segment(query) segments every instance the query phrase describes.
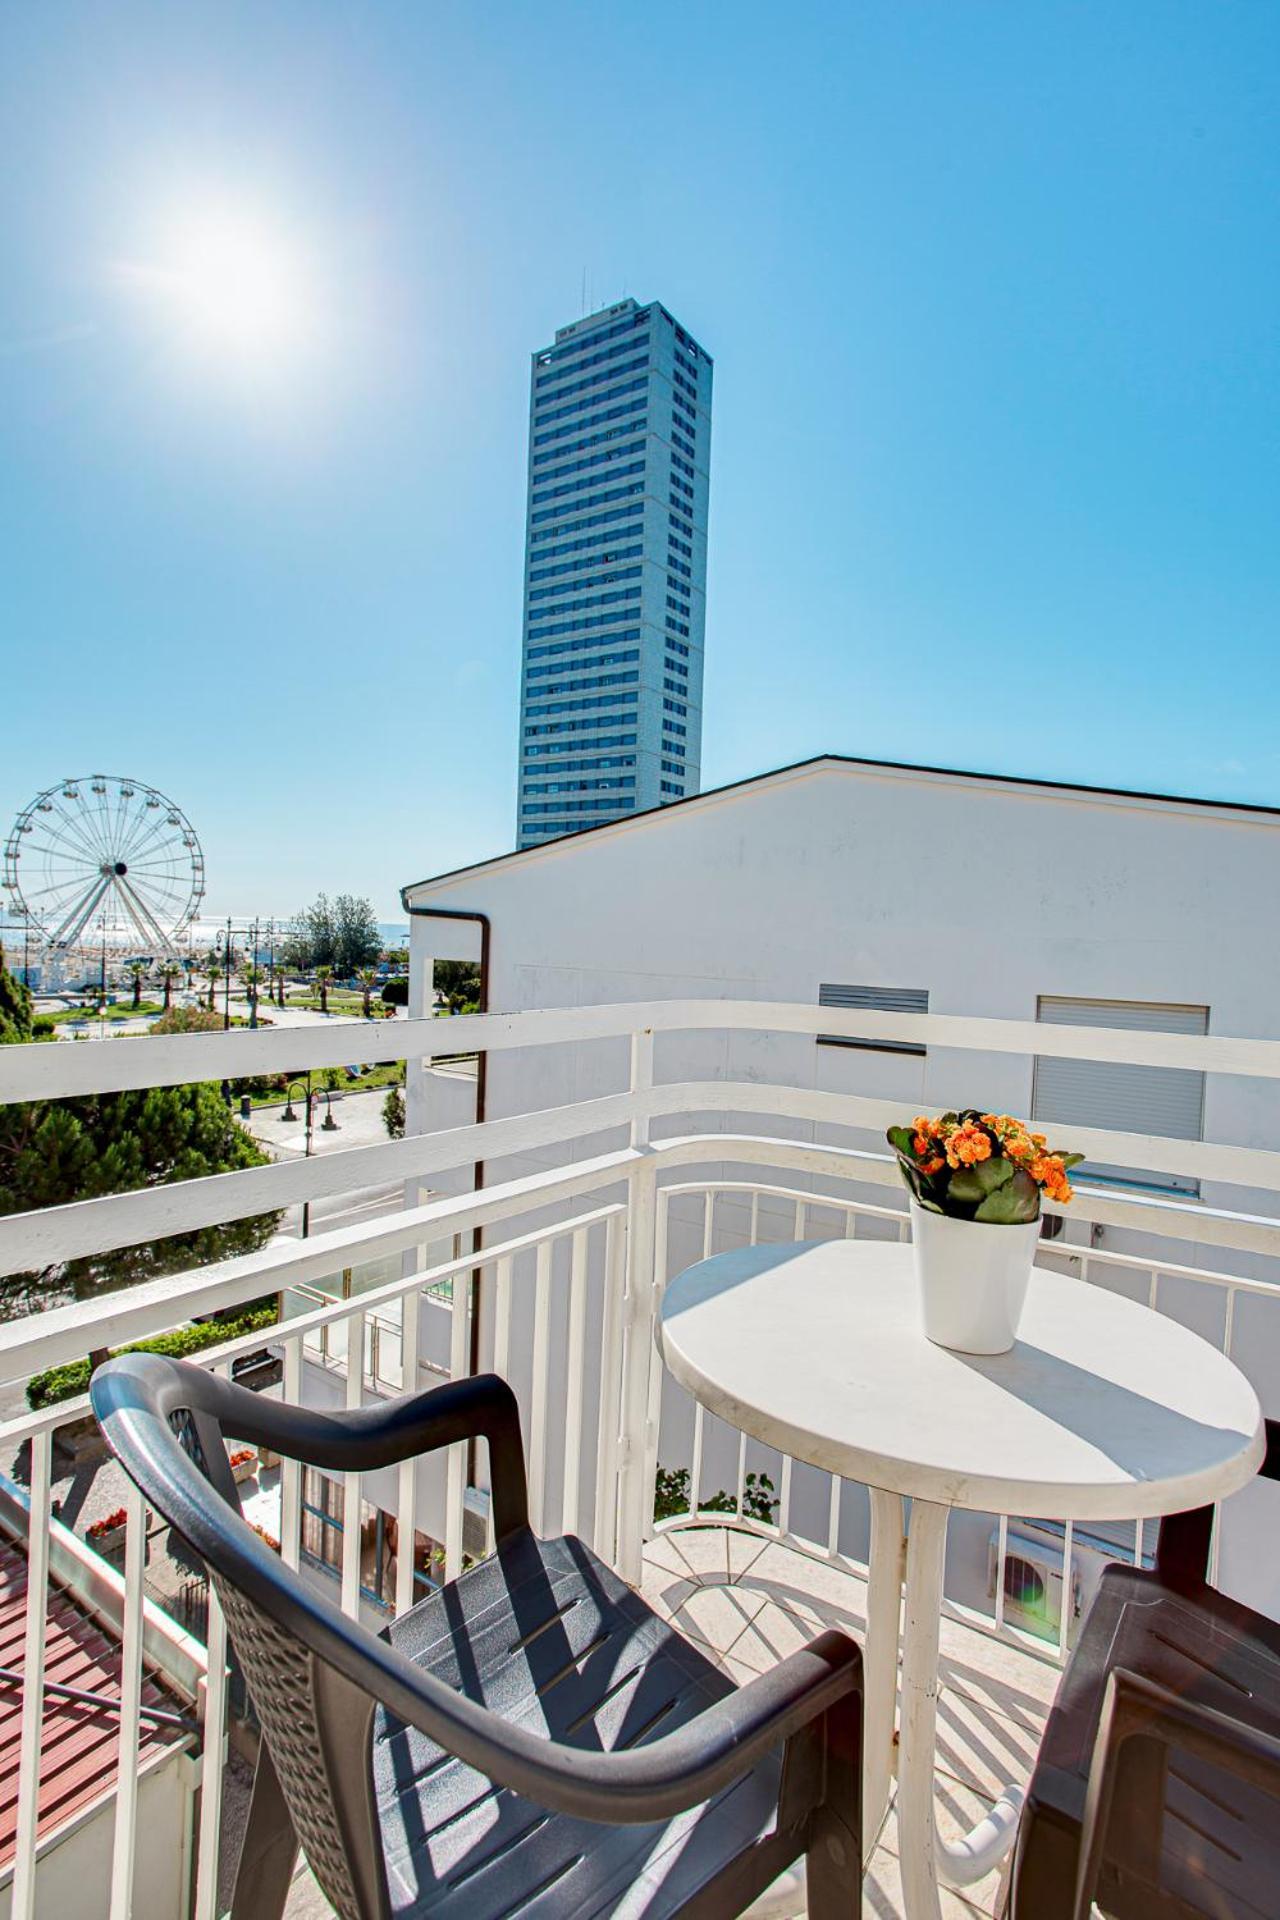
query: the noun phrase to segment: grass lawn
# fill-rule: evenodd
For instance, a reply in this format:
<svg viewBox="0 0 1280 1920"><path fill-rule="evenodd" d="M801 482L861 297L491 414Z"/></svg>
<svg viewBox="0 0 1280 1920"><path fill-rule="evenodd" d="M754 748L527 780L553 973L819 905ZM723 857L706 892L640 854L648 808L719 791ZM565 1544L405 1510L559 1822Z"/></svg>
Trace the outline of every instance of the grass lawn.
<svg viewBox="0 0 1280 1920"><path fill-rule="evenodd" d="M336 1074L337 1078L332 1090L336 1093L383 1091L393 1086L404 1085L405 1063L400 1061L384 1065L373 1065L356 1080L349 1080L343 1069L322 1069L314 1072L312 1078L313 1089L322 1093L329 1088L326 1074ZM251 1094L252 1108L280 1106L285 1102L283 1093L273 1090L263 1094ZM301 1113L306 1074L293 1078L290 1083L294 1090L295 1106Z"/></svg>
<svg viewBox="0 0 1280 1920"><path fill-rule="evenodd" d="M109 1021L120 1021L142 1016L158 1014L162 1011L162 1003L144 998L136 1010L127 1000L106 1006L102 1015ZM100 1017L96 1010L79 1007L71 1008L40 1016L58 1024L89 1019L96 1020Z"/></svg>

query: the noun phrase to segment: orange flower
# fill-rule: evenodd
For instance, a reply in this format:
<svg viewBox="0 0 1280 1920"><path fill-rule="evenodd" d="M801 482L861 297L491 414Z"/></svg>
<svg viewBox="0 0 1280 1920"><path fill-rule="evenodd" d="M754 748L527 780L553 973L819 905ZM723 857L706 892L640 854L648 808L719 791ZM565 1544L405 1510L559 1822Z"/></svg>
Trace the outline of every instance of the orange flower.
<svg viewBox="0 0 1280 1920"><path fill-rule="evenodd" d="M992 1150L991 1142L986 1132L980 1127L972 1123L955 1129L946 1142L946 1159L954 1169L964 1165L972 1165L990 1158Z"/></svg>
<svg viewBox="0 0 1280 1920"><path fill-rule="evenodd" d="M940 1171L947 1164L945 1156L936 1156L923 1163L920 1170L924 1175L933 1175Z"/></svg>
<svg viewBox="0 0 1280 1920"><path fill-rule="evenodd" d="M929 1136L921 1132L917 1132L913 1139L913 1148L917 1156L923 1157L931 1154L933 1143Z"/></svg>
<svg viewBox="0 0 1280 1920"><path fill-rule="evenodd" d="M935 1132L937 1123L931 1120L926 1116L916 1116L913 1121L913 1127L917 1135L927 1136Z"/></svg>

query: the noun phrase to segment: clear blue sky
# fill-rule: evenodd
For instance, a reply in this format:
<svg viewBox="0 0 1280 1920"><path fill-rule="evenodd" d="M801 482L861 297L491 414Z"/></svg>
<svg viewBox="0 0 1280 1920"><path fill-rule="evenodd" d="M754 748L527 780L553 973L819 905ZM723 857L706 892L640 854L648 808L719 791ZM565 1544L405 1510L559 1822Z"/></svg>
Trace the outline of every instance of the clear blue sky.
<svg viewBox="0 0 1280 1920"><path fill-rule="evenodd" d="M319 888L364 890L390 916L400 883L508 848L512 842L528 354L583 309L629 293L668 304L716 357L703 784L716 785L823 750L1280 803L1278 222L1280 11L1273 0L789 4L336 4L336 0L75 4L6 7L0 39L0 575L6 667L0 817L67 772L125 771L172 792L203 835L215 911L287 911ZM286 354L264 366L189 340L144 277L158 234L212 195L229 199L278 240L307 308Z"/></svg>

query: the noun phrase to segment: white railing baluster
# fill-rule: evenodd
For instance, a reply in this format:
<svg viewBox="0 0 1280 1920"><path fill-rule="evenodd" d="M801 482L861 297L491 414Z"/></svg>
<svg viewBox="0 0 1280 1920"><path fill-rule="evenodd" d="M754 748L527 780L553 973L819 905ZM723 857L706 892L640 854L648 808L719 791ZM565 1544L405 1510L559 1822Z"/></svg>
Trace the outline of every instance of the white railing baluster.
<svg viewBox="0 0 1280 1920"><path fill-rule="evenodd" d="M146 1506L142 1495L131 1480L126 1482L126 1546L121 1628L122 1643L120 1716L109 1912L110 1920L129 1920L132 1904L137 1827L139 1741L142 1676L143 1586L145 1555Z"/></svg>
<svg viewBox="0 0 1280 1920"><path fill-rule="evenodd" d="M851 1206L846 1208L844 1215L843 1237L849 1241L856 1237L858 1214L855 1208Z"/></svg>
<svg viewBox="0 0 1280 1920"><path fill-rule="evenodd" d="M561 1532L577 1535L581 1530L581 1501L583 1414L585 1387L587 1232L579 1228L572 1236L566 1362L567 1380Z"/></svg>
<svg viewBox="0 0 1280 1920"><path fill-rule="evenodd" d="M1234 1318L1237 1289L1229 1286L1226 1290L1226 1301L1224 1325L1223 1348L1224 1355L1230 1360L1234 1331Z"/></svg>
<svg viewBox="0 0 1280 1920"><path fill-rule="evenodd" d="M11 1911L15 1920L35 1920L36 1868L39 1788L41 1777L50 1530L52 1433L46 1430L32 1435L31 1450L23 1679L16 1841Z"/></svg>
<svg viewBox="0 0 1280 1920"><path fill-rule="evenodd" d="M753 1246L759 1243L759 1208L760 1194L758 1188L753 1188L751 1195L751 1203L749 1237L749 1243Z"/></svg>
<svg viewBox="0 0 1280 1920"><path fill-rule="evenodd" d="M1150 1279L1148 1295L1148 1307L1155 1312L1157 1306L1159 1279L1159 1271L1153 1267L1150 1272Z"/></svg>
<svg viewBox="0 0 1280 1920"><path fill-rule="evenodd" d="M551 1299L551 1271L552 1241L546 1240L539 1245L536 1255L532 1363L529 1464L531 1525L536 1533L545 1530L548 1436L549 1348Z"/></svg>
<svg viewBox="0 0 1280 1920"><path fill-rule="evenodd" d="M1137 1568L1141 1568L1144 1561L1144 1522L1139 1519L1134 1522L1135 1532L1133 1565Z"/></svg>
<svg viewBox="0 0 1280 1920"><path fill-rule="evenodd" d="M745 1519L747 1435L740 1432L737 1462L736 1499L737 1514L740 1520Z"/></svg>
<svg viewBox="0 0 1280 1920"><path fill-rule="evenodd" d="M218 1865L225 1773L227 1714L227 1636L225 1619L212 1581L207 1582L206 1668L201 1729L200 1796L193 1920L217 1920ZM231 1363L226 1360L213 1369L219 1377L228 1380L232 1377Z"/></svg>
<svg viewBox="0 0 1280 1920"><path fill-rule="evenodd" d="M839 1534L841 1499L843 1480L839 1474L832 1473L830 1477L827 1549L828 1558L834 1560L839 1556Z"/></svg>
<svg viewBox="0 0 1280 1920"><path fill-rule="evenodd" d="M704 1408L701 1402L695 1402L693 1440L690 1476L689 1508L690 1516L696 1518L698 1513L701 1487L705 1424Z"/></svg>
<svg viewBox="0 0 1280 1920"><path fill-rule="evenodd" d="M500 1378L510 1381L510 1352L513 1258L508 1255L500 1258L495 1264L493 1370ZM491 1499L486 1520L486 1542L489 1553L494 1551L496 1544L496 1533L493 1509Z"/></svg>
<svg viewBox="0 0 1280 1920"><path fill-rule="evenodd" d="M807 1205L803 1199L797 1199L794 1205L793 1216L793 1240L798 1241L803 1240L805 1228L807 1221Z"/></svg>
<svg viewBox="0 0 1280 1920"><path fill-rule="evenodd" d="M704 1260L710 1257L714 1249L715 1188L707 1188L704 1199L702 1256ZM665 1285L666 1275L664 1269L660 1266L658 1270L661 1280Z"/></svg>
<svg viewBox="0 0 1280 1920"><path fill-rule="evenodd" d="M342 1475L343 1497L343 1527L341 1561L341 1604L343 1612L352 1618L359 1618L361 1579L362 1527L362 1496L361 1477L358 1472L347 1472ZM358 1410L363 1402L363 1370L366 1318L364 1311L356 1311L347 1321L347 1366L345 1404L348 1411Z"/></svg>
<svg viewBox="0 0 1280 1920"><path fill-rule="evenodd" d="M396 1531L396 1577L394 1609L397 1616L409 1611L415 1602L415 1559L417 1524L418 1454L411 1454L397 1468ZM401 1372L404 1391L417 1393L419 1385L420 1322L422 1297L420 1289L416 1287L404 1295L401 1308Z"/></svg>
<svg viewBox="0 0 1280 1920"><path fill-rule="evenodd" d="M1058 1642L1059 1658L1065 1659L1068 1649L1070 1632L1074 1617L1073 1546L1073 1523L1068 1519L1064 1525L1063 1548L1063 1577Z"/></svg>
<svg viewBox="0 0 1280 1920"><path fill-rule="evenodd" d="M300 1562L302 1499L302 1465L286 1455L281 1458L281 1552L285 1564L296 1570ZM286 1405L299 1405L302 1399L302 1337L295 1336L284 1340L283 1371L283 1397Z"/></svg>
<svg viewBox="0 0 1280 1920"><path fill-rule="evenodd" d="M448 1450L446 1470L445 1557L445 1578L449 1580L457 1578L462 1571L467 1447L465 1442L456 1442ZM468 1377L471 1285L469 1275L457 1274L454 1280L451 1305L450 1377L456 1381Z"/></svg>
<svg viewBox="0 0 1280 1920"><path fill-rule="evenodd" d="M617 1557L618 1466L623 1349L623 1293L625 1285L626 1241L625 1215L613 1215L607 1220L602 1309L601 1355L594 1539L596 1551L611 1565Z"/></svg>
<svg viewBox="0 0 1280 1920"><path fill-rule="evenodd" d="M790 1536L793 1459L789 1454L783 1454L782 1458L778 1526L780 1534L784 1539Z"/></svg>
<svg viewBox="0 0 1280 1920"><path fill-rule="evenodd" d="M200 1806L194 1910L194 1920L218 1920L218 1880L219 1848L225 1767L227 1687L227 1637L225 1619L212 1581L208 1589L206 1640L207 1644L207 1668L204 1698L200 1784Z"/></svg>
<svg viewBox="0 0 1280 1920"><path fill-rule="evenodd" d="M999 1517L994 1602L994 1621L997 1629L1003 1628L1005 1616L1007 1559L1008 1551L1008 1517L1002 1513Z"/></svg>

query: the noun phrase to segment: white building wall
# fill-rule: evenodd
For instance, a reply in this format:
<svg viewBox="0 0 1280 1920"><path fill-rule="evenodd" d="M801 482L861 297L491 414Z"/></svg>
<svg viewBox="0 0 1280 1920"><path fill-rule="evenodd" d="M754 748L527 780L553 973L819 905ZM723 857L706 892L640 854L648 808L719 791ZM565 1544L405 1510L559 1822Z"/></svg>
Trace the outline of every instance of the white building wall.
<svg viewBox="0 0 1280 1920"><path fill-rule="evenodd" d="M931 1013L1034 1019L1040 994L1207 1005L1210 1033L1277 1038L1280 1028L1272 962L1279 916L1280 819L1265 813L825 761L408 891L410 902L487 912L493 925L489 1007L496 1012L687 996L817 1003L821 981L926 988ZM1028 1113L1033 1060L936 1048L922 1058L823 1046L799 1035L658 1035L655 1079L745 1079L900 1099L905 1114L963 1104ZM488 1117L576 1101L626 1086L625 1041L493 1055L489 1063ZM1207 1084L1203 1137L1229 1145L1274 1144L1274 1093L1266 1083L1215 1075ZM1270 1301L1238 1297L1234 1351L1272 1411L1280 1411L1280 1313ZM1213 1338L1221 1338L1221 1295L1190 1283L1167 1287L1162 1303ZM962 1586L985 1576L985 1526L956 1525L953 1552ZM664 1401L663 1460L684 1453L689 1411L670 1389ZM1273 1194L1204 1184L1205 1203L1273 1214ZM1261 1259L1180 1243L1179 1258L1244 1273L1264 1272ZM468 952L443 922L414 921L414 947L443 956ZM732 1483L727 1435L709 1449L704 1491ZM701 1252L700 1225L672 1229L672 1271ZM859 1551L864 1496L847 1489L850 1551ZM747 1130L813 1138L813 1127L751 1121ZM1093 1229L1095 1244L1126 1252L1135 1242L1114 1229ZM817 1129L846 1145L881 1146L864 1131ZM806 1492L797 1478L799 1526L806 1500L825 1512L825 1481ZM1260 1576L1280 1612L1280 1554ZM717 1218L717 1247L746 1229L726 1212ZM491 1170L490 1181L532 1169L533 1158ZM437 1126L427 1094L412 1103L422 1125ZM1228 1529L1222 1567L1229 1578L1237 1561ZM619 1135L582 1144L584 1153L623 1144ZM698 1117L703 1132L734 1121ZM792 1237L783 1218L769 1237ZM692 1115L665 1127L686 1132Z"/></svg>

